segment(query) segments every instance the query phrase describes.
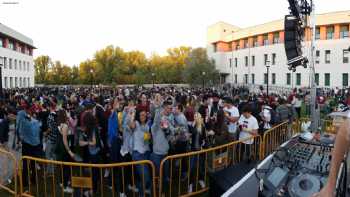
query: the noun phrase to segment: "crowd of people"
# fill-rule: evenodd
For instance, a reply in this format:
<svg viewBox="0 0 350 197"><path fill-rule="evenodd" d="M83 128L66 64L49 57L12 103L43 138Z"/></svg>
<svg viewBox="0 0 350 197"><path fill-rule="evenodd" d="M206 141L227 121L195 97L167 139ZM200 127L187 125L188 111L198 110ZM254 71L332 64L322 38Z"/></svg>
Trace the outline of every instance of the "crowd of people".
<svg viewBox="0 0 350 197"><path fill-rule="evenodd" d="M150 160L155 165L158 174L162 159L169 155L184 153L203 149L220 145L237 140L243 140L248 148L253 142L250 137L262 134L275 125L285 121L291 121L302 116L302 106L307 109L310 104L310 96L307 91L295 89L287 94L271 94L267 97L263 90L259 93L252 93L243 87L237 88L225 87L218 90L214 88L201 89L196 88L156 87L151 88L135 87L117 88L39 88L15 90L9 90L4 93L4 98L0 103L0 144L7 144L10 124L15 123L13 146L17 148L21 147L22 155L70 162L99 163L114 163L145 160ZM342 104L346 107L350 102L346 91L333 91L318 91L318 103L322 110L331 111L335 110ZM145 177L147 190L143 191L139 179L135 187L128 185L130 190L149 194L151 189L151 174L148 168L140 165L136 169L136 173ZM97 170L93 170L93 190L84 192L86 196L96 193L100 176L107 178L111 176L110 170L105 170L103 175ZM64 192L73 193L69 178L70 174L69 169L64 169L63 182ZM23 168L24 184L29 177L26 176L28 168ZM121 192L120 184L115 183L117 191ZM200 185L205 188L205 182L201 179ZM305 109L305 115L310 113Z"/></svg>

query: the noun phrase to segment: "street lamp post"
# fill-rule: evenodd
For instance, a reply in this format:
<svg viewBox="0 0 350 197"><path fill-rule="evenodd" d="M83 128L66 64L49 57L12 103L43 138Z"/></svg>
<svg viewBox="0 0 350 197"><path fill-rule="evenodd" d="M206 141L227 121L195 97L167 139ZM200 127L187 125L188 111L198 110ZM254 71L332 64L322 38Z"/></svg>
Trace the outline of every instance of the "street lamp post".
<svg viewBox="0 0 350 197"><path fill-rule="evenodd" d="M93 69L90 69L90 76L91 90L93 86Z"/></svg>
<svg viewBox="0 0 350 197"><path fill-rule="evenodd" d="M266 86L267 91L266 89L267 97L269 96L269 74L270 62L268 61L266 61L267 75L266 79L267 77L266 81L267 79L266 83L267 87Z"/></svg>
<svg viewBox="0 0 350 197"><path fill-rule="evenodd" d="M205 83L205 77L206 73L204 70L202 73L202 87L204 91Z"/></svg>
<svg viewBox="0 0 350 197"><path fill-rule="evenodd" d="M4 64L4 58L2 57L0 57L0 98L2 99L3 98L3 94L2 81L2 67Z"/></svg>
<svg viewBox="0 0 350 197"><path fill-rule="evenodd" d="M155 73L153 71L151 75L152 75L152 85L153 89L155 85L155 79L154 81L155 75Z"/></svg>

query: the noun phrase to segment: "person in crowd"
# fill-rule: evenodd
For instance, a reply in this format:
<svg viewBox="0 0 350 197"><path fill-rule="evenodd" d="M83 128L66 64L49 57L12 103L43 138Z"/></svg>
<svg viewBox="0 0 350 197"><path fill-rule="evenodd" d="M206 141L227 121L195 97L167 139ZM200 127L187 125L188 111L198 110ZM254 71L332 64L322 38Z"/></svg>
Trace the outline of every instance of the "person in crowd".
<svg viewBox="0 0 350 197"><path fill-rule="evenodd" d="M133 161L149 160L150 152L150 142L151 138L150 129L147 118L147 110L143 110L139 112L138 117L133 117L132 118L133 114L131 114L130 121L128 126L131 131L132 129L132 137L133 145L132 150L133 148L132 157ZM151 175L149 171L149 167L146 165L137 165L136 170L137 168L137 173L138 177L137 182L137 186L140 192L140 195L143 196L144 192L147 194L150 194L151 188ZM145 191L144 191L143 187L145 187Z"/></svg>
<svg viewBox="0 0 350 197"><path fill-rule="evenodd" d="M82 149L83 153L83 162L89 163L96 164L100 163L100 157L99 152L101 151L101 147L100 143L101 143L98 129L96 121L96 119L92 113L90 112L89 112L84 115L83 121L84 127L82 127L79 136L79 145ZM100 176L102 176L97 168L93 168L92 170L92 174L93 190L91 191L85 191L84 194L86 196L91 196L92 194L96 194L97 190L97 185L100 181Z"/></svg>
<svg viewBox="0 0 350 197"><path fill-rule="evenodd" d="M45 148L45 154L47 159L52 160L56 160L55 150L56 148L58 132L57 118L56 109L56 104L55 99L51 99L53 100L49 101L49 106L50 112L47 119L47 124L48 130L46 135L47 135L46 143Z"/></svg>
<svg viewBox="0 0 350 197"><path fill-rule="evenodd" d="M246 105L242 110L242 114L238 122L240 129L240 131L239 140L243 142L243 146L241 148L241 155L243 155L243 160L249 162L247 163L251 162L252 144L254 143L254 139L251 138L259 133L258 132L259 127L258 122L254 116L252 115L252 111L249 105Z"/></svg>
<svg viewBox="0 0 350 197"><path fill-rule="evenodd" d="M57 160L60 161L66 162L70 162L74 161L74 153L72 152L70 144L72 144L72 142L69 138L70 131L69 130L67 112L63 109L62 109L57 112L57 119L58 131L56 151L55 150ZM73 193L73 189L69 186L68 180L69 182L70 172L70 168L66 166L64 166L62 174L63 174L63 182L64 192L67 193Z"/></svg>
<svg viewBox="0 0 350 197"><path fill-rule="evenodd" d="M36 118L36 114L30 111L30 106L28 102L22 99L22 105L23 109L17 115L16 123L17 127L20 137L22 145L22 156L26 156L39 157L41 156L40 135L40 130L41 124ZM33 184L36 180L35 179L36 173L36 167L34 162L32 160L29 164L25 158L23 161L23 179L24 187L28 187L28 182L29 176Z"/></svg>
<svg viewBox="0 0 350 197"><path fill-rule="evenodd" d="M155 164L156 172L159 172L160 166L161 161L168 155L169 147L170 149L169 142L170 138L174 135L175 129L174 122L174 118L172 114L172 103L168 100L164 101L162 105L161 94L157 94L153 103L155 107L155 115L153 123L151 130L153 141L153 151L150 156L150 160Z"/></svg>
<svg viewBox="0 0 350 197"><path fill-rule="evenodd" d="M228 126L228 131L230 139L228 140L233 141L234 141L238 139L237 132L237 122L240 116L238 108L237 108L233 105L233 101L231 98L227 97L224 100L224 114L226 123Z"/></svg>

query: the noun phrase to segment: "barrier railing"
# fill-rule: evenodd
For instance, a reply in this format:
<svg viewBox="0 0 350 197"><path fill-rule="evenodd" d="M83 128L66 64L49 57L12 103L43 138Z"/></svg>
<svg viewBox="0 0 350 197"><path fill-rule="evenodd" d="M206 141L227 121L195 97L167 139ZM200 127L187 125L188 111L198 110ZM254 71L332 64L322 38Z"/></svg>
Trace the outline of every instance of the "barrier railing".
<svg viewBox="0 0 350 197"><path fill-rule="evenodd" d="M17 169L18 165L17 164L17 160L14 154L4 149L0 148L0 189L4 190L6 193L11 195L16 196L18 192L18 179Z"/></svg>
<svg viewBox="0 0 350 197"><path fill-rule="evenodd" d="M336 126L333 124L333 120L329 120L321 119L320 124L320 126L323 132L327 133L336 134L337 132ZM302 118L295 122L298 124L299 130L300 132L301 130L301 124L304 122L310 121L310 119L308 118Z"/></svg>
<svg viewBox="0 0 350 197"><path fill-rule="evenodd" d="M299 128L295 126L292 125L294 124L288 124L288 122L284 122L270 129L264 133L263 137L263 141L261 149L261 160L266 156L272 153L273 152L281 145L285 142L289 140L292 136L298 132L300 131L295 129Z"/></svg>
<svg viewBox="0 0 350 197"><path fill-rule="evenodd" d="M92 196L141 196L145 196L147 192L152 196L156 196L155 179L155 169L153 163L147 160L141 161L117 163L115 164L96 164L76 163L55 161L23 156L21 160L22 166L20 169L20 194L23 196L65 196L65 193L71 194L71 196L83 196L83 194L95 194ZM110 174L109 179L104 178L103 171L109 170ZM73 189L68 192L65 188L68 184ZM132 191L128 191L128 185L133 188ZM136 187L139 190L137 194Z"/></svg>
<svg viewBox="0 0 350 197"><path fill-rule="evenodd" d="M238 163L244 160L250 160L255 161L259 160L260 156L261 136L257 135L240 141L236 141L223 145L199 151L187 153L168 156L162 160L160 167L159 192L159 196L190 196L199 194L205 192L209 189L208 184L208 172L213 172L230 166Z"/></svg>
<svg viewBox="0 0 350 197"><path fill-rule="evenodd" d="M156 178L154 165L150 160L142 161L111 164L95 164L75 163L55 161L23 156L19 167L13 154L0 149L0 158L6 156L16 164L12 166L14 169L12 188L1 183L0 188L14 195L19 194L26 196L64 196L64 190L66 185L70 185L74 189L72 197L92 190L99 196L118 196L122 194L129 196L135 196L141 194L145 195L149 187L153 196L159 195L172 196L191 196L205 192L209 189L208 184L208 172L213 172L236 164L245 160L250 160L258 161L263 159L277 149L280 145L288 140L295 134L300 132L301 123L307 119L295 121L291 126L286 122L278 125L265 132L264 136L256 136L240 141L236 141L223 145L199 151L169 156L163 159L160 166L159 175L159 179ZM137 187L140 191L137 193L134 188L132 192L127 191L128 184L133 188ZM103 177L103 172L110 171L110 178L107 179ZM331 121L325 121L324 125L331 126ZM156 190L157 180L160 186ZM245 143L253 141L250 146ZM19 176L19 181L17 181L17 172ZM19 190L16 184L20 183ZM18 165L19 171L16 170Z"/></svg>

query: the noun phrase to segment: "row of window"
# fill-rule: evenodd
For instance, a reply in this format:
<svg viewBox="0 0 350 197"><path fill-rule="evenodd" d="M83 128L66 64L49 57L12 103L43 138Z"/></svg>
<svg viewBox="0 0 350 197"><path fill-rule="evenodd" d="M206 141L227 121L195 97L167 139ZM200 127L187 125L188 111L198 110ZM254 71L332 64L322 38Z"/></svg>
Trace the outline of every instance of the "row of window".
<svg viewBox="0 0 350 197"><path fill-rule="evenodd" d="M17 46L13 40L9 40L7 46L5 46L5 42L3 38L0 37L0 47L4 48L6 47L7 49L14 50L14 51L28 55L32 55L32 51L30 49L23 46L18 43Z"/></svg>
<svg viewBox="0 0 350 197"><path fill-rule="evenodd" d="M339 35L336 36L340 38L342 39L347 38L349 38L349 25L341 25L340 28ZM335 37L335 27L332 25L326 27L326 38L327 40L334 39ZM317 27L315 31L315 38L316 40L320 40L321 38L320 27Z"/></svg>
<svg viewBox="0 0 350 197"><path fill-rule="evenodd" d="M264 65L276 65L276 57L277 59L276 53L272 53L271 56L271 61L269 60L269 56L268 54L264 54ZM331 50L325 50L324 53L324 60L325 64L330 64L331 62ZM250 66L255 66L255 55L252 55L251 58L251 62L249 62L249 56L245 56L244 59L244 65L247 66L250 64L252 65ZM345 63L349 63L349 59L350 53L347 48L343 50L343 55L342 62ZM320 63L320 58L321 52L320 50L316 50L316 54L315 63L318 64ZM238 67L238 58L234 58L234 63L235 67ZM232 68L232 58L229 58L229 67Z"/></svg>
<svg viewBox="0 0 350 197"><path fill-rule="evenodd" d="M346 87L349 85L349 74L347 73L343 73L342 76L342 84L345 88ZM324 86L330 86L331 76L331 74L329 73L325 73L324 76ZM295 77L296 75L295 85L300 86L301 84L301 73L296 73ZM292 77L291 73L286 73L286 85L291 85ZM276 73L272 73L271 76L271 84L274 85L276 84ZM319 73L316 73L315 76L315 82L318 87L319 85L319 80L320 78ZM248 74L245 74L243 79L245 84L248 84ZM267 73L264 73L264 84L267 84L268 78L268 77ZM251 74L251 83L254 84L255 84L255 74ZM234 82L237 83L238 83L238 76L236 73L234 76Z"/></svg>
<svg viewBox="0 0 350 197"><path fill-rule="evenodd" d="M281 41L279 32L274 32L272 36L272 43L270 43L268 34L264 34L263 37L263 41L261 46L266 46L272 44L277 44ZM340 26L340 29L338 37L342 39L347 38L349 38L349 26L350 25L346 24ZM334 39L335 37L335 26L331 25L326 27L326 38L327 40ZM248 38L244 39L243 38L243 43L241 47L241 41L232 41L237 44L234 46L234 50L244 49L245 48L249 48L250 46L249 45ZM317 27L315 31L315 37L316 41L321 39L321 34L320 27ZM259 47L258 36L254 36L256 37L253 37L252 47ZM217 43L213 43L214 48L214 52L217 52ZM229 51L232 51L232 42L228 44Z"/></svg>
<svg viewBox="0 0 350 197"><path fill-rule="evenodd" d="M30 63L27 61L23 61L11 58L3 57L4 69L11 69L23 71L29 71L30 69Z"/></svg>
<svg viewBox="0 0 350 197"><path fill-rule="evenodd" d="M28 77L4 77L4 88L20 88L29 87L30 85L30 78Z"/></svg>

